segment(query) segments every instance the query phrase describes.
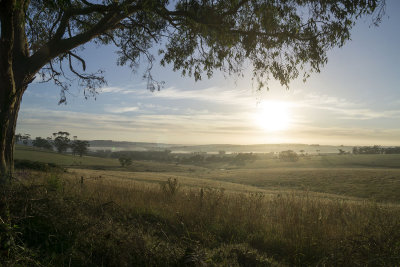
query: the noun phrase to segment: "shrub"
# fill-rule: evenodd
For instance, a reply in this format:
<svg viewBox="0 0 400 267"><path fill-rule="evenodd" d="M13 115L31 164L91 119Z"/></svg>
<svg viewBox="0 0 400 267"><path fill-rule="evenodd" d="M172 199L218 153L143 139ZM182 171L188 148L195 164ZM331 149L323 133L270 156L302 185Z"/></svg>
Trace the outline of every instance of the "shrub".
<svg viewBox="0 0 400 267"><path fill-rule="evenodd" d="M172 197L177 193L179 188L179 184L176 178L173 179L169 177L167 181L160 184L161 189L164 194L168 197Z"/></svg>
<svg viewBox="0 0 400 267"><path fill-rule="evenodd" d="M126 167L131 165L132 163L132 159L127 157L121 157L120 156L119 161L122 167Z"/></svg>
<svg viewBox="0 0 400 267"><path fill-rule="evenodd" d="M65 169L56 164L52 163L45 163L36 161L24 160L14 160L14 167L17 169L27 169L41 171L45 172L49 171L58 170L63 170Z"/></svg>
<svg viewBox="0 0 400 267"><path fill-rule="evenodd" d="M286 150L288 151L283 151L279 153L279 159L283 160L281 161L295 162L299 160L299 157L297 153L291 150Z"/></svg>
<svg viewBox="0 0 400 267"><path fill-rule="evenodd" d="M32 172L27 179L19 179L26 184L15 183L0 193L0 266L98 266L221 266L397 266L400 255L400 210L397 206L372 203L313 197L307 194L282 193L276 196L253 193L239 194L211 188L197 189L181 189L177 179L170 178L158 187L143 185L127 180L108 178L97 180L89 180L81 187L75 174L60 174L55 176L48 173ZM173 197L173 201L166 201L166 196ZM56 190L60 184L63 190Z"/></svg>

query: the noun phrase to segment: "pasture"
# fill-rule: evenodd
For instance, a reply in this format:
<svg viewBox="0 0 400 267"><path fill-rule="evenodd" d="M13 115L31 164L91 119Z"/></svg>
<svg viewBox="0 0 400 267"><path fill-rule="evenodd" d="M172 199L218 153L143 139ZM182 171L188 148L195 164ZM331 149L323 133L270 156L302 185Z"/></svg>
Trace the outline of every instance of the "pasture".
<svg viewBox="0 0 400 267"><path fill-rule="evenodd" d="M8 224L14 223L23 237L6 260L11 264L18 262L27 265L143 266L333 266L394 266L400 261L400 171L398 164L399 155L347 155L343 156L333 155L316 156L310 159L301 158L298 162L282 162L276 159L259 159L241 166L209 164L190 165L147 161L135 161L129 168L121 168L114 159L97 159L110 164L104 169L99 169L94 157L81 157L82 165L69 164L81 158L48 152L29 150L19 150L16 158L51 159L69 168L67 172L42 172L19 170L16 174L18 181L11 190L8 205L11 217Z"/></svg>
<svg viewBox="0 0 400 267"><path fill-rule="evenodd" d="M42 162L58 164L68 168L78 176L90 177L95 176L132 180L143 183L158 183L169 178L177 178L183 186L192 187L204 187L223 188L229 191L257 191L278 194L282 191L294 191L298 192L323 193L342 198L356 198L384 202L400 203L400 155L319 155L302 157L296 162L284 162L274 158L263 158L247 163L243 166L236 166L225 163L215 163L195 165L181 164L151 161L133 161L133 165L122 168L117 159L86 156L81 157L40 150L18 145L15 155L15 159L29 159Z"/></svg>

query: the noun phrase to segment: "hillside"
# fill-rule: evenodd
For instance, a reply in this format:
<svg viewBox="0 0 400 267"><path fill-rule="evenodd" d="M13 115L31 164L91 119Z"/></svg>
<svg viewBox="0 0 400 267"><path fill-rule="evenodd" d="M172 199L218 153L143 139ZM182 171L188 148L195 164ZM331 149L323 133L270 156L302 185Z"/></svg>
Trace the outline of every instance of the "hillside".
<svg viewBox="0 0 400 267"><path fill-rule="evenodd" d="M228 153L238 153L249 152L260 153L279 152L285 150L292 150L298 152L303 150L306 153L312 154L325 153L338 153L339 148L345 151L352 151L352 146L339 146L321 145L315 144L311 145L303 144L264 144L244 145L222 144L196 145L186 145L158 143L134 142L129 142L106 140L91 140L90 143L90 149L94 151L97 150L105 150L118 151L122 150L143 151L160 151L167 149L173 152L181 152L185 153L198 152L217 153L220 151L225 151Z"/></svg>

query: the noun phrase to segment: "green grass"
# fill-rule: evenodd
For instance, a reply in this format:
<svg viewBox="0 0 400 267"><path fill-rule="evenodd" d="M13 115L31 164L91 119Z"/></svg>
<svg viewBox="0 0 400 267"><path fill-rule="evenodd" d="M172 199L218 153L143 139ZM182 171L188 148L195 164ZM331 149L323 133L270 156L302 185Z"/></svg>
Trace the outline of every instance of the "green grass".
<svg viewBox="0 0 400 267"><path fill-rule="evenodd" d="M285 162L274 158L257 160L253 162L249 162L244 166L237 166L225 163L210 163L204 165L208 168L221 169L219 168L232 169L244 168L248 169L291 168L400 168L400 154L376 155L334 155L308 156L300 157L300 160L296 162ZM64 166L103 167L119 167L120 165L117 159L94 157L86 156L82 157L65 154L61 154L46 150L42 150L27 146L17 145L15 152L15 158L20 159L33 160L48 163L53 163ZM134 161L132 166L127 169L133 171L190 171L204 169L204 167L189 165L180 165L157 162L145 161Z"/></svg>
<svg viewBox="0 0 400 267"><path fill-rule="evenodd" d="M108 170L119 170L141 172L192 172L206 169L203 167L188 165L181 165L149 161L133 161L131 166L122 168L118 160L113 158L105 158L89 156L85 156L81 157L68 154L62 154L47 150L42 150L27 146L17 145L16 148L14 158L18 160L29 160L47 163L53 163L65 167L93 169Z"/></svg>
<svg viewBox="0 0 400 267"><path fill-rule="evenodd" d="M77 166L93 168L100 167L116 167L120 165L117 159L100 158L96 157L86 156L81 157L58 153L46 150L41 150L26 146L17 145L15 151L14 158L22 160L30 160L48 163L53 163L62 166Z"/></svg>
<svg viewBox="0 0 400 267"><path fill-rule="evenodd" d="M300 157L299 161L295 162L285 162L278 159L271 159L257 160L251 163L247 163L245 167L250 169L259 168L352 168L350 167L359 168L400 168L400 154L365 155L334 155L322 155L320 156L316 155Z"/></svg>

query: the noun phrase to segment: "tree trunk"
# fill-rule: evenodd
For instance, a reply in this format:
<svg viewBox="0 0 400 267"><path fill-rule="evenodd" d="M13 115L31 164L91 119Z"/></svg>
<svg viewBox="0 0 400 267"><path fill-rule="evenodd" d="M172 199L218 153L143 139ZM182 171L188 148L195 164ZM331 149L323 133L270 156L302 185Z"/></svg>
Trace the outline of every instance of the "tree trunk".
<svg viewBox="0 0 400 267"><path fill-rule="evenodd" d="M6 146L5 150L6 162L8 165L11 173L11 175L14 169L14 159L15 137L15 133L18 116L19 111L23 93L19 93L17 97L16 98L14 107L10 116L10 121L6 138ZM20 91L24 92L26 88L24 88Z"/></svg>
<svg viewBox="0 0 400 267"><path fill-rule="evenodd" d="M15 131L20 105L25 88L19 88L14 95L7 97L5 101L1 101L0 106L0 127L1 125L0 134L0 184L4 184L12 177L14 166L14 151L15 135Z"/></svg>
<svg viewBox="0 0 400 267"><path fill-rule="evenodd" d="M28 85L34 77L34 73L29 74L26 70L27 68L27 61L29 54L27 39L25 32L25 16L29 1L22 1L8 0L2 0L0 3L0 28L1 32L0 37L0 184L4 184L12 177L14 162L15 129L22 96Z"/></svg>

